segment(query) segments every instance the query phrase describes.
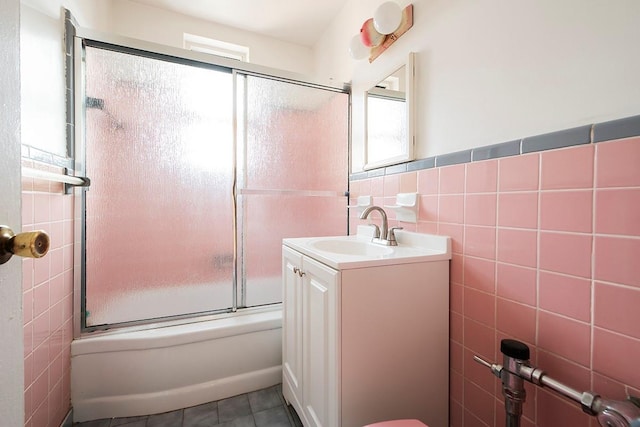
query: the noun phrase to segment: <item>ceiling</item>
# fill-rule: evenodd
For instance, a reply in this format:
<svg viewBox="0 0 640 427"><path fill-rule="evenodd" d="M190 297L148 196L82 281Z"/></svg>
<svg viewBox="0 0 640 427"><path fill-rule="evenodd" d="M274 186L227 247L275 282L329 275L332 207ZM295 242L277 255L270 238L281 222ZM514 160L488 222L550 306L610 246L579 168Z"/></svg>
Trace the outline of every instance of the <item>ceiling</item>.
<svg viewBox="0 0 640 427"><path fill-rule="evenodd" d="M310 47L314 45L345 4L347 0L197 0L131 0L135 2L175 12L231 27L253 32L285 41Z"/></svg>

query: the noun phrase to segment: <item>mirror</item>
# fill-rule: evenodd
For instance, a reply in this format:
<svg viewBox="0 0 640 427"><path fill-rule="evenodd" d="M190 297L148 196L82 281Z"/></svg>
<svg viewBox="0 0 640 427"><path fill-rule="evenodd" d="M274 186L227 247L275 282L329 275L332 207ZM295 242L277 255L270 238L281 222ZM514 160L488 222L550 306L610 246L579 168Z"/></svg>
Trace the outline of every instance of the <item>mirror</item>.
<svg viewBox="0 0 640 427"><path fill-rule="evenodd" d="M387 75L365 93L365 121L366 125L365 134L365 170L409 161L414 159L414 147L415 143L413 114L414 108L414 54L410 53L406 63Z"/></svg>

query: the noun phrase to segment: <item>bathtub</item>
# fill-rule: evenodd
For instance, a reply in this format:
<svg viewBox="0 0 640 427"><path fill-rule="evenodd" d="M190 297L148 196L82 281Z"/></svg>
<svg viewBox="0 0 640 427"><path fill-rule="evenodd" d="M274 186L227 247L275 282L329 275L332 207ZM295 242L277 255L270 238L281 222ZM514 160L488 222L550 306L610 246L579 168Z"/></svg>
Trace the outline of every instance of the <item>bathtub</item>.
<svg viewBox="0 0 640 427"><path fill-rule="evenodd" d="M146 330L112 332L93 337L81 338L71 343L71 395L74 422L105 418L155 414L226 398L278 384L282 378L281 356L282 309L280 305L268 309L255 309L201 321Z"/></svg>

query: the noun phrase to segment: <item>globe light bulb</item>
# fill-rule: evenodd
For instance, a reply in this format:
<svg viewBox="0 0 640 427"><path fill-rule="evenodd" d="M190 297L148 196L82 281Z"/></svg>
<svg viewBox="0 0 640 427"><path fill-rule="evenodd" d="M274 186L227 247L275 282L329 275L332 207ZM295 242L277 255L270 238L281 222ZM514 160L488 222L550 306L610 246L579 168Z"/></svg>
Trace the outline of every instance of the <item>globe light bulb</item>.
<svg viewBox="0 0 640 427"><path fill-rule="evenodd" d="M402 9L397 3L391 1L381 4L375 11L373 19L374 26L377 32L384 35L390 34L397 30L401 23L402 19Z"/></svg>
<svg viewBox="0 0 640 427"><path fill-rule="evenodd" d="M381 34L375 29L373 17L365 21L360 31L360 37L362 42L365 46L370 48L379 46L385 40L385 35Z"/></svg>
<svg viewBox="0 0 640 427"><path fill-rule="evenodd" d="M367 56L369 52L366 46L362 42L359 34L354 36L353 36L350 42L349 47L349 51L352 58L358 60L363 59Z"/></svg>

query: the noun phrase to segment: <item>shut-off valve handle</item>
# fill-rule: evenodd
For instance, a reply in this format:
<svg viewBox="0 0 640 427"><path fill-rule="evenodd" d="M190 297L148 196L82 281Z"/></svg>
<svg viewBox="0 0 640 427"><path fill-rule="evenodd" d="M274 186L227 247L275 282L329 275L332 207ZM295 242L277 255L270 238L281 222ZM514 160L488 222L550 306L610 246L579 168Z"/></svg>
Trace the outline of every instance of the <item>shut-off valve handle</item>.
<svg viewBox="0 0 640 427"><path fill-rule="evenodd" d="M597 418L602 427L640 427L640 399L631 396L626 400L622 401L608 400L593 392L579 392L549 377L544 371L529 364L530 351L526 344L512 339L502 339L501 344L501 351L503 355L503 365L493 364L475 355L474 360L490 369L493 374L502 380L503 392L507 414L507 425L518 426L520 422L514 420L522 414L521 406L526 397L522 381L523 379L542 387L546 387L580 404L584 412Z"/></svg>

